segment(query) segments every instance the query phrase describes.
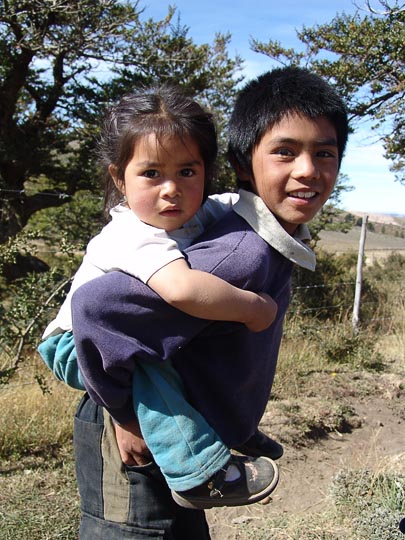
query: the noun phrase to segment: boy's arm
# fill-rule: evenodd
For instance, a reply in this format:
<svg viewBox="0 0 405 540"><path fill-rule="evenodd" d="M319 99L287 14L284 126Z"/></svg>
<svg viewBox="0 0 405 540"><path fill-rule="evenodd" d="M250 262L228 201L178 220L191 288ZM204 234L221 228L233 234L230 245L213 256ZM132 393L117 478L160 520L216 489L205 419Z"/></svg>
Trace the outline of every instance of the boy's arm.
<svg viewBox="0 0 405 540"><path fill-rule="evenodd" d="M206 272L190 268L184 259L176 259L153 274L147 283L161 298L171 305L188 314L199 318L220 321L240 322L246 325L248 329L254 332L259 332L271 325L275 318L277 311L277 305L269 295L264 293L259 294L238 288L215 276Z"/></svg>

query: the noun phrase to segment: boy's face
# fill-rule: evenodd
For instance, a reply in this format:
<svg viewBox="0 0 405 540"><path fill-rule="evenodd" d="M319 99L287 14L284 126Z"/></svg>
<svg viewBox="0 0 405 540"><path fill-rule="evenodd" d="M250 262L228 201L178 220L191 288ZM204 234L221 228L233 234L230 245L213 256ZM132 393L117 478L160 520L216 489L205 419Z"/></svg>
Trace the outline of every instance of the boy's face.
<svg viewBox="0 0 405 540"><path fill-rule="evenodd" d="M326 202L332 191L337 177L339 166L336 131L330 121L324 117L313 119L297 114L293 114L267 130L252 154L252 164L253 176L251 180L254 190L262 199L288 233L292 235L298 225L310 221Z"/></svg>

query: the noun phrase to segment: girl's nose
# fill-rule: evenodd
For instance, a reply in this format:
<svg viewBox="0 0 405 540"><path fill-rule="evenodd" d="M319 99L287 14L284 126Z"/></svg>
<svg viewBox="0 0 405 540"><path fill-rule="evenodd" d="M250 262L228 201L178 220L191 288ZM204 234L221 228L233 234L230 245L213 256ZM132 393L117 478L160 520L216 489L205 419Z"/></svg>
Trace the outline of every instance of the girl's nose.
<svg viewBox="0 0 405 540"><path fill-rule="evenodd" d="M161 192L162 196L173 198L179 195L180 193L179 187L177 182L171 179L167 179L162 183L161 188Z"/></svg>

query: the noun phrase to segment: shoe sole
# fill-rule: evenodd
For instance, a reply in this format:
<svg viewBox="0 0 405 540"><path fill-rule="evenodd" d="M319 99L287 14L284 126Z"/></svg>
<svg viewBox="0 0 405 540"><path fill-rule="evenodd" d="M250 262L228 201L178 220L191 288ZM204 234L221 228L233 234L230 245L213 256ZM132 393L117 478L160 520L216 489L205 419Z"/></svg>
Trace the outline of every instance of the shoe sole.
<svg viewBox="0 0 405 540"><path fill-rule="evenodd" d="M284 452L282 445L270 439L273 442L268 443L261 446L260 443L256 447L251 447L247 444L241 445L233 449L238 452L238 453L252 457L267 457L273 460L278 460L283 456Z"/></svg>
<svg viewBox="0 0 405 540"><path fill-rule="evenodd" d="M178 492L172 491L172 497L177 504L185 508L192 509L208 509L216 507L229 507L250 505L261 501L267 497L273 492L277 485L279 480L279 469L275 462L269 458L267 458L272 464L274 475L271 484L261 491L247 498L235 498L226 500L226 497L216 498L203 497L199 499L197 498L190 500L182 497Z"/></svg>
<svg viewBox="0 0 405 540"><path fill-rule="evenodd" d="M279 459L283 456L284 452L285 451L281 450L278 452L272 452L274 453L266 452L260 452L254 449L250 449L249 447L245 447L241 446L243 447L238 447L234 448L239 454L244 455L251 457L266 457L274 461Z"/></svg>

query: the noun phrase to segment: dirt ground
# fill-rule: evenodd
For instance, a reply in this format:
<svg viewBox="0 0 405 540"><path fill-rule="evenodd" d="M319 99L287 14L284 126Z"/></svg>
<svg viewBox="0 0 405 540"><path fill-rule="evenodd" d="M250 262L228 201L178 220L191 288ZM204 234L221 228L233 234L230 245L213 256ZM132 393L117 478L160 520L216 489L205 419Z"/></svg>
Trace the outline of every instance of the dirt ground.
<svg viewBox="0 0 405 540"><path fill-rule="evenodd" d="M272 402L263 419L261 427L264 432L283 442L285 453L278 463L280 468L280 481L268 505L258 504L243 507L215 509L207 512L213 540L235 540L242 537L237 535L244 523L255 521L258 526L264 517L279 515L283 513L315 513L324 511L332 502L328 494L334 477L343 469L366 469L377 472L395 471L405 474L405 406L404 377L396 374L334 374L333 385L330 384L330 375L318 374L312 375L318 395L303 399L299 409L303 414L301 431L297 426L297 416L292 417L284 412L290 410L287 403ZM331 412L335 405L340 406L341 416ZM318 419L311 424L304 416L311 410L309 417ZM333 426L332 417L339 428ZM344 419L344 411L349 412ZM328 376L328 384L324 383Z"/></svg>

